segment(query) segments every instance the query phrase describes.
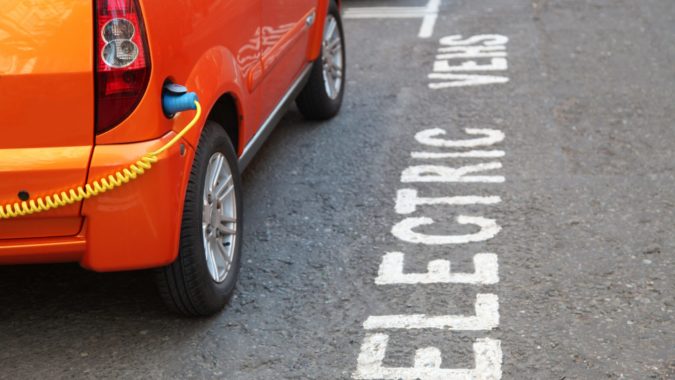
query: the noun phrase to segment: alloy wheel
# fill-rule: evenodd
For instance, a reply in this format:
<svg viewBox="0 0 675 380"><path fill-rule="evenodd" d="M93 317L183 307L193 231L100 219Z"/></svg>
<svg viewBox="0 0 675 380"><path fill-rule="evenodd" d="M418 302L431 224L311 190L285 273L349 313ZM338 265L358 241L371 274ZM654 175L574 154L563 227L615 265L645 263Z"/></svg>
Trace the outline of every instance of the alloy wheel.
<svg viewBox="0 0 675 380"><path fill-rule="evenodd" d="M204 249L208 270L214 282L221 283L226 279L231 268L237 236L237 205L232 172L223 153L217 152L210 157L206 174L203 197L203 206L202 229Z"/></svg>
<svg viewBox="0 0 675 380"><path fill-rule="evenodd" d="M339 96L343 82L343 73L344 65L342 39L337 20L334 16L329 14L326 19L324 30L322 55L323 75L326 92L329 97L334 100Z"/></svg>

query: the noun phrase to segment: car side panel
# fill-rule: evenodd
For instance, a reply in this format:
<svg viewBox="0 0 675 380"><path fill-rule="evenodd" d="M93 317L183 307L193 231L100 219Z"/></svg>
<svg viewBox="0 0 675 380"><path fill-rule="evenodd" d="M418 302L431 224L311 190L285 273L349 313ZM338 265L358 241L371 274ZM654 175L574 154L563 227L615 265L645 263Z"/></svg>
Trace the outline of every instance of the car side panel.
<svg viewBox="0 0 675 380"><path fill-rule="evenodd" d="M263 7L262 47L263 83L263 92L262 111L266 116L271 113L282 98L308 61L307 54L310 33L316 21L318 0L275 0L264 2Z"/></svg>
<svg viewBox="0 0 675 380"><path fill-rule="evenodd" d="M252 134L259 123L259 105L261 92L248 88L247 84L260 66L259 45L260 8L258 0L243 2L228 0L224 1L194 1L189 9L185 8L189 3L145 2L143 10L149 35L153 68L148 92L139 106L129 118L116 128L98 137L91 163L90 178L97 178L159 146L159 140L124 144L122 150L119 143L143 140L168 131L175 134L193 118L194 112L184 112L169 120L162 116L160 98L162 85L167 78L174 82L183 84L197 93L203 108L203 116L197 126L184 137L185 154L181 155L179 144L169 150L158 165L140 179L110 193L85 201L83 212L87 221L87 249L79 263L86 268L98 271L110 271L158 267L172 262L177 256L184 198L194 153L206 118L218 98L224 94L231 94L235 99L241 119L239 127L241 140Z"/></svg>
<svg viewBox="0 0 675 380"><path fill-rule="evenodd" d="M189 90L197 92L206 114L219 97L227 91L236 93L245 118L239 127L246 131L259 125L259 106L261 93L258 88L250 90L246 85L250 76L260 61L259 52L261 12L260 7L261 0L195 0L188 2L142 1L142 8L145 21L152 65L151 76L145 96L132 114L118 126L96 138L96 144L112 144L144 141L159 137L169 131L181 128L191 118L187 113L170 120L161 113L161 98L162 86L166 80L188 85ZM191 137L190 142L194 144L197 140ZM197 130L192 136L200 134Z"/></svg>

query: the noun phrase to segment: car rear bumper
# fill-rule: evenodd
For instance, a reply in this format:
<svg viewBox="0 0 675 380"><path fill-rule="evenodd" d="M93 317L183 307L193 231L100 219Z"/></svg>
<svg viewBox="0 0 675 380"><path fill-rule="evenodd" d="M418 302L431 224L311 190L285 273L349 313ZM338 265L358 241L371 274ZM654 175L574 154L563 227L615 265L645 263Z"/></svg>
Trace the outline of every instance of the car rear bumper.
<svg viewBox="0 0 675 380"><path fill-rule="evenodd" d="M82 206L82 221L79 231L70 236L46 237L39 229L37 221L49 220L51 211L34 220L36 226L32 238L0 239L0 264L50 263L57 262L78 262L85 268L98 271L109 271L139 269L162 266L172 262L176 258L181 224L184 194L194 153L188 144L177 144L161 155L152 169L139 178L111 191L85 201ZM159 139L134 144L102 145L94 147L88 176L89 180L98 179L129 165L147 152L157 149L176 134L172 132ZM23 223L32 219L0 221L0 225L15 222Z"/></svg>

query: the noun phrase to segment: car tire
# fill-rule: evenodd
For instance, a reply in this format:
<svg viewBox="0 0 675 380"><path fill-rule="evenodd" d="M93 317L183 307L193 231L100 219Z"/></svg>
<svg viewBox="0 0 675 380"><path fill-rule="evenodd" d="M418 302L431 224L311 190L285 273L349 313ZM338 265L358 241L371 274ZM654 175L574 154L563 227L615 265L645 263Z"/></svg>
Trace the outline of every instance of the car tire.
<svg viewBox="0 0 675 380"><path fill-rule="evenodd" d="M156 271L156 280L161 297L168 307L177 313L189 316L208 316L216 313L223 309L233 292L237 281L241 259L242 227L242 199L241 182L236 153L224 129L216 123L209 121L203 130L195 155L186 192L182 219L178 257L173 263Z"/></svg>
<svg viewBox="0 0 675 380"><path fill-rule="evenodd" d="M346 57L343 28L339 9L335 1L331 0L324 29L321 53L318 59L313 62L308 81L296 100L298 108L304 117L311 120L325 120L334 117L340 110L344 94L346 81Z"/></svg>

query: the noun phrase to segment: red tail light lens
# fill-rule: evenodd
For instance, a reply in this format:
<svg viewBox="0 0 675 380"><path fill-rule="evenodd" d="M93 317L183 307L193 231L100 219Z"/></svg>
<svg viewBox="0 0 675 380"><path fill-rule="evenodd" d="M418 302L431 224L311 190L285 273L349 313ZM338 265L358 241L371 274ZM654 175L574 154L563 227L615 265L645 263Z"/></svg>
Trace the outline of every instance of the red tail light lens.
<svg viewBox="0 0 675 380"><path fill-rule="evenodd" d="M134 109L144 94L150 75L150 63L144 26L140 8L136 0L96 0L96 34L97 48L95 53L97 98L96 111L96 133L100 134L112 128L126 118Z"/></svg>

